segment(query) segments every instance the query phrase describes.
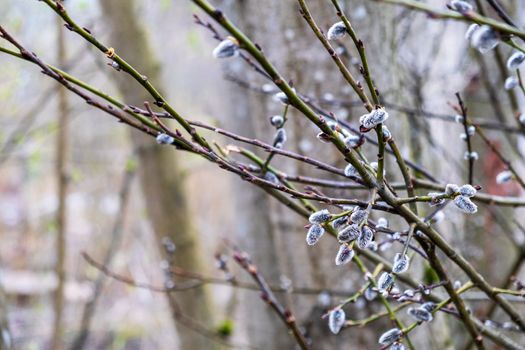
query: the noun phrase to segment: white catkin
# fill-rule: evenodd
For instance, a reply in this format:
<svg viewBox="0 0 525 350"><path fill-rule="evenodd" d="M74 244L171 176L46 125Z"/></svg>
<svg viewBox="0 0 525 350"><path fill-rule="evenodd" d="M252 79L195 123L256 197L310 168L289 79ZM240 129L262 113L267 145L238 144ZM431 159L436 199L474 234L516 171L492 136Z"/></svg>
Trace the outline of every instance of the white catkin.
<svg viewBox="0 0 525 350"><path fill-rule="evenodd" d="M344 172L345 176L350 177L360 177L360 176L357 170L352 164L349 164L345 167Z"/></svg>
<svg viewBox="0 0 525 350"><path fill-rule="evenodd" d="M368 212L358 207L356 207L356 208L353 212L350 217L351 221L355 224L361 224L361 223L366 221L368 217Z"/></svg>
<svg viewBox="0 0 525 350"><path fill-rule="evenodd" d="M519 82L517 78L513 76L511 76L505 79L504 86L505 90L511 90L515 88L519 85Z"/></svg>
<svg viewBox="0 0 525 350"><path fill-rule="evenodd" d="M392 345L389 350L405 350L405 346L401 343L397 342L393 344Z"/></svg>
<svg viewBox="0 0 525 350"><path fill-rule="evenodd" d="M271 117L270 120L271 125L277 128L283 127L282 126L284 122L284 118L280 115L275 115Z"/></svg>
<svg viewBox="0 0 525 350"><path fill-rule="evenodd" d="M520 330L518 326L511 322L507 321L508 322L503 322L503 324L501 326L502 329L506 330L515 331L519 332Z"/></svg>
<svg viewBox="0 0 525 350"><path fill-rule="evenodd" d="M410 298L414 297L415 293L414 290L410 289L408 289L403 292L403 295L408 297Z"/></svg>
<svg viewBox="0 0 525 350"><path fill-rule="evenodd" d="M366 9L363 5L359 5L353 12L353 19L358 20L360 20L366 18L368 14Z"/></svg>
<svg viewBox="0 0 525 350"><path fill-rule="evenodd" d="M377 286L378 290L382 293L386 291L393 284L394 280L393 276L389 273L385 272L383 272L379 278L377 282Z"/></svg>
<svg viewBox="0 0 525 350"><path fill-rule="evenodd" d="M338 123L334 121L328 121L327 124L330 128L331 129L334 131L336 131L338 127Z"/></svg>
<svg viewBox="0 0 525 350"><path fill-rule="evenodd" d="M266 83L268 84L263 84L262 87L262 91L266 93L270 93L275 91L275 87L271 84L270 84Z"/></svg>
<svg viewBox="0 0 525 350"><path fill-rule="evenodd" d="M363 226L361 230L361 232L357 240L357 244L360 249L365 249L369 247L369 246L372 242L374 238L374 234L372 230L367 226Z"/></svg>
<svg viewBox="0 0 525 350"><path fill-rule="evenodd" d="M379 164L378 166L378 162L370 162L370 166L377 172L378 168ZM387 174L386 173L386 169L383 169L383 175Z"/></svg>
<svg viewBox="0 0 525 350"><path fill-rule="evenodd" d="M346 264L351 261L354 255L354 251L350 247L345 244L342 244L339 249L335 259L335 264L339 266L342 265Z"/></svg>
<svg viewBox="0 0 525 350"><path fill-rule="evenodd" d="M420 307L421 308L414 308L410 307L407 311L408 314L418 321L428 322L432 321L433 317L431 313L425 309Z"/></svg>
<svg viewBox="0 0 525 350"><path fill-rule="evenodd" d="M387 219L383 217L382 217L377 220L376 229L381 228L388 228L389 224Z"/></svg>
<svg viewBox="0 0 525 350"><path fill-rule="evenodd" d="M279 92L273 95L273 100L279 102L280 102L285 105L286 105L290 104L289 100L287 96L284 92Z"/></svg>
<svg viewBox="0 0 525 350"><path fill-rule="evenodd" d="M279 184L279 180L277 176L272 172L269 171L264 174L264 179L276 185L278 185Z"/></svg>
<svg viewBox="0 0 525 350"><path fill-rule="evenodd" d="M279 279L279 283L281 288L286 291L291 291L293 286L292 280L288 277L285 275L281 275Z"/></svg>
<svg viewBox="0 0 525 350"><path fill-rule="evenodd" d="M395 342L400 339L402 335L402 331L398 328L393 328L383 333L379 338L378 343L384 345L388 345Z"/></svg>
<svg viewBox="0 0 525 350"><path fill-rule="evenodd" d="M460 195L468 197L473 197L477 192L477 190L472 186L468 184L465 184L459 188L459 191Z"/></svg>
<svg viewBox="0 0 525 350"><path fill-rule="evenodd" d="M389 114L382 108L372 110L369 114L366 114L360 117L360 125L366 129L371 129L384 122L389 118Z"/></svg>
<svg viewBox="0 0 525 350"><path fill-rule="evenodd" d="M156 138L156 142L159 144L172 144L175 140L173 137L164 133L159 133Z"/></svg>
<svg viewBox="0 0 525 350"><path fill-rule="evenodd" d="M338 240L341 242L350 242L358 238L361 232L358 226L354 224L348 226L342 230L338 233Z"/></svg>
<svg viewBox="0 0 525 350"><path fill-rule="evenodd" d="M335 98L333 94L328 92L326 93L324 93L322 99L323 97L324 102L333 102Z"/></svg>
<svg viewBox="0 0 525 350"><path fill-rule="evenodd" d="M165 289L170 290L174 288L175 286L175 282L173 280L169 279L165 281L164 284Z"/></svg>
<svg viewBox="0 0 525 350"><path fill-rule="evenodd" d="M313 224L309 229L306 237L306 241L308 245L315 245L319 240L321 238L325 231L323 227L319 225Z"/></svg>
<svg viewBox="0 0 525 350"><path fill-rule="evenodd" d="M472 214L476 213L478 209L476 205L471 201L469 197L463 196L459 195L461 196L457 196L454 200L455 205L465 213Z"/></svg>
<svg viewBox="0 0 525 350"><path fill-rule="evenodd" d="M426 302L421 305L421 308L427 310L425 311L432 312L436 308L436 304L433 302Z"/></svg>
<svg viewBox="0 0 525 350"><path fill-rule="evenodd" d="M383 136L386 143L392 139L392 135L390 131L385 124L384 126L383 124L382 128Z"/></svg>
<svg viewBox="0 0 525 350"><path fill-rule="evenodd" d="M484 326L488 327L489 328L498 328L498 324L495 322L491 320L488 320L488 319L484 321Z"/></svg>
<svg viewBox="0 0 525 350"><path fill-rule="evenodd" d="M330 220L332 216L328 210L324 209L313 213L309 216L309 222L313 224L321 224L326 222Z"/></svg>
<svg viewBox="0 0 525 350"><path fill-rule="evenodd" d="M512 180L513 175L511 171L506 170L499 173L496 177L496 183L499 184L503 184L508 182Z"/></svg>
<svg viewBox="0 0 525 350"><path fill-rule="evenodd" d="M468 12L473 10L473 6L470 4L464 1L460 0L452 0L449 4L450 8L462 14L464 14Z"/></svg>
<svg viewBox="0 0 525 350"><path fill-rule="evenodd" d="M355 148L360 145L361 137L357 135L349 135L349 136L345 138L343 142L344 142L345 146L349 148Z"/></svg>
<svg viewBox="0 0 525 350"><path fill-rule="evenodd" d="M459 186L455 184L447 184L445 188L445 194L450 195L452 195L459 192Z"/></svg>
<svg viewBox="0 0 525 350"><path fill-rule="evenodd" d="M469 26L465 34L465 38L468 42L469 41L471 40L474 33L479 27L479 24L475 23Z"/></svg>
<svg viewBox="0 0 525 350"><path fill-rule="evenodd" d="M491 27L487 25L484 25L474 32L472 36L471 45L483 54L493 49L500 43L500 39L498 33Z"/></svg>
<svg viewBox="0 0 525 350"><path fill-rule="evenodd" d="M464 154L464 159L467 160L473 159L474 160L478 160L479 158L479 156L477 152L470 152L470 154L467 150Z"/></svg>
<svg viewBox="0 0 525 350"><path fill-rule="evenodd" d="M347 226L348 224L348 218L347 216L343 216L343 217L338 218L333 221L332 222L332 227L337 230L339 230Z"/></svg>
<svg viewBox="0 0 525 350"><path fill-rule="evenodd" d="M345 47L341 45L339 45L335 48L335 52L340 56L344 55L347 51Z"/></svg>
<svg viewBox="0 0 525 350"><path fill-rule="evenodd" d="M285 129L283 128L282 128L277 129L273 142L274 146L274 147L278 148L282 148L282 147L287 140L287 134Z"/></svg>
<svg viewBox="0 0 525 350"><path fill-rule="evenodd" d="M384 241L384 243L383 241L380 247L380 251L384 252L385 251L389 250L392 246L392 242L388 241Z"/></svg>
<svg viewBox="0 0 525 350"><path fill-rule="evenodd" d="M508 58L507 63L507 68L510 70L514 70L518 68L525 60L525 54L519 51L518 51L516 52L515 52Z"/></svg>
<svg viewBox="0 0 525 350"><path fill-rule="evenodd" d="M331 301L331 297L329 292L325 291L323 291L318 295L317 300L318 305L324 308L326 308L330 305Z"/></svg>
<svg viewBox="0 0 525 350"><path fill-rule="evenodd" d="M369 287L365 290L364 295L365 299L368 301L372 301L376 298L378 294L372 287Z"/></svg>
<svg viewBox="0 0 525 350"><path fill-rule="evenodd" d="M238 55L238 45L229 38L227 38L219 43L212 52L212 54L214 58L223 58L232 57Z"/></svg>
<svg viewBox="0 0 525 350"><path fill-rule="evenodd" d="M328 40L332 40L339 39L345 36L346 32L347 32L345 24L341 21L334 24L330 27L327 33L327 36Z"/></svg>
<svg viewBox="0 0 525 350"><path fill-rule="evenodd" d="M120 64L119 66L118 62L114 61L111 62L111 67L118 71L120 70Z"/></svg>
<svg viewBox="0 0 525 350"><path fill-rule="evenodd" d="M397 253L394 258L394 264L393 262L392 272L396 274L400 274L405 272L408 270L410 261L408 255L402 255L401 253Z"/></svg>
<svg viewBox="0 0 525 350"><path fill-rule="evenodd" d="M174 253L176 249L176 247L174 243L170 238L165 236L165 237L162 238L162 243L166 252L169 253Z"/></svg>
<svg viewBox="0 0 525 350"><path fill-rule="evenodd" d="M328 318L328 325L331 332L335 334L338 334L341 329L344 325L346 320L346 316L344 310L340 309L336 309L336 310L331 311Z"/></svg>

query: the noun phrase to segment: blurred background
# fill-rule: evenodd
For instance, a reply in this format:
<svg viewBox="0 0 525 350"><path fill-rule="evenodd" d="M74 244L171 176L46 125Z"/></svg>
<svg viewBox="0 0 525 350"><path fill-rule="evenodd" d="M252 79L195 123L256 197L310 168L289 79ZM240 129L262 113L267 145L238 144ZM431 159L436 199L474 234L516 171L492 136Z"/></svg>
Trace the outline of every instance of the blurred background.
<svg viewBox="0 0 525 350"><path fill-rule="evenodd" d="M17 349L198 349L225 348L292 349L295 345L280 321L260 299L259 292L215 284L169 293L156 290L187 283L165 272L170 265L208 276L226 277L217 267L217 254L228 260L232 243L248 253L270 283L289 291L276 296L291 309L319 349L375 349L377 336L390 327L386 318L363 329L352 328L334 336L320 317L326 309L358 290L363 280L356 268L334 268L333 261L337 248L330 240L321 241L313 250L304 244L305 221L257 188L199 158L155 144L155 140L141 136L62 89L32 65L0 53L0 304L4 326L7 322L11 335L2 334ZM488 137L523 170L524 141L514 117L522 105L524 96L502 89L507 72L498 69L493 51L483 56L468 47L464 23L429 20L426 16L377 2L340 1L367 48L372 74L384 100L391 104L389 125L405 155L445 182L465 183L464 142L459 138L463 125L452 122L454 93L460 90L474 118L506 125L515 131L486 130ZM271 143L274 131L267 118L283 112L283 106L261 91L272 91L267 82L239 59L215 60L210 53L217 43L209 31L194 23L193 14L209 19L187 0L68 0L64 3L72 18L148 76L181 115ZM257 42L287 79L292 79L298 90L318 99L320 105L356 126L363 109L300 15L295 0L226 0L214 2ZM130 78L108 66L108 59L76 35L68 31L47 6L39 1L1 0L0 24L43 60L132 105L143 107L144 101L153 102ZM492 284L503 284L509 273L523 277L521 262L524 258L523 209L482 206L479 215L467 217L450 208L445 209L446 220L438 225L445 237L478 267ZM332 150L316 141L317 130L292 109L289 113L287 149L311 155L343 169L344 163ZM419 349L455 349L466 340L464 331L455 319L442 315L413 337ZM494 177L506 167L478 138L473 144L480 157L475 166L475 182L490 194L524 196L515 183L497 184ZM326 31L338 18L328 1L313 0L308 2L318 23ZM289 173L330 178L328 174L277 156L272 164ZM350 318L361 319L381 309L380 303L360 299L346 311ZM83 253L132 282L155 287L142 288L107 277L85 259ZM357 76L355 50L346 39L337 49ZM523 24L525 5L519 1L501 1L519 24ZM366 190L326 190L339 197L367 199ZM473 300L470 306L481 317L488 304ZM232 141L207 132L206 137L224 146ZM230 265L237 279L249 281L249 276ZM425 272L414 263L413 275L423 280ZM466 279L450 265L450 271L460 282ZM499 48L504 60L512 52L506 47ZM379 253L391 260L394 253L386 249ZM446 1L426 1L443 9ZM300 288L312 288L313 293L294 293ZM391 225L401 230L405 227L394 219ZM369 146L367 156L375 158L375 150ZM386 170L397 167L391 157ZM429 111L447 118L429 118ZM57 304L56 293L65 297ZM390 180L402 180L397 173Z"/></svg>

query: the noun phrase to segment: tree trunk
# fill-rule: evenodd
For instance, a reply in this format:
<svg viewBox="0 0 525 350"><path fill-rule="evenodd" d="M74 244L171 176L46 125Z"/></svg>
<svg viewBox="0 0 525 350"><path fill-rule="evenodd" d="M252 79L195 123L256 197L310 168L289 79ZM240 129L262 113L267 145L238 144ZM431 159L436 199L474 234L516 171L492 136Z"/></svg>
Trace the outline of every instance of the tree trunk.
<svg viewBox="0 0 525 350"><path fill-rule="evenodd" d="M132 145L139 150L139 168L138 172L144 195L148 214L156 235L159 247L161 248L163 239L167 237L176 245L176 251L172 257L174 264L192 271L203 271L203 252L200 247L199 237L193 227L184 187L184 180L177 162L177 155L171 147L156 146L152 139L137 132L131 132ZM126 0L100 1L103 12L111 28L111 42L117 53L121 55L157 85L160 80L159 68L154 53L151 49L145 32L139 23L140 17L134 9L134 1ZM212 302L204 287L186 292L170 293L168 297L174 319L180 321L177 327L180 341L180 349L213 349L216 345L211 340L191 330L186 329L178 314L180 312L207 327L213 326L213 313ZM141 106L144 101L151 101L151 96L126 74L114 72L125 102Z"/></svg>

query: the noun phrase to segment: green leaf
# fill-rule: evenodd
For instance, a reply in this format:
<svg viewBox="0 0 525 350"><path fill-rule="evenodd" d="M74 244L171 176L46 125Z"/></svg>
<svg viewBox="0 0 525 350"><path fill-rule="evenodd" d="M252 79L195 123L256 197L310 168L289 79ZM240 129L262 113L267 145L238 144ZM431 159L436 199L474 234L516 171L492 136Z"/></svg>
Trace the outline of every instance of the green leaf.
<svg viewBox="0 0 525 350"><path fill-rule="evenodd" d="M427 264L425 267L423 279L423 282L428 285L431 284L436 283L440 281L439 277L436 272L431 266Z"/></svg>
<svg viewBox="0 0 525 350"><path fill-rule="evenodd" d="M133 172L137 169L138 163L136 159L135 158L131 158L127 160L126 165L126 171L129 172Z"/></svg>
<svg viewBox="0 0 525 350"><path fill-rule="evenodd" d="M229 319L225 319L217 326L216 331L219 336L224 337L228 337L232 335L233 333L234 325L233 320Z"/></svg>
<svg viewBox="0 0 525 350"><path fill-rule="evenodd" d="M77 168L72 168L70 172L70 178L72 182L77 183L82 180L82 175L83 175L81 170Z"/></svg>

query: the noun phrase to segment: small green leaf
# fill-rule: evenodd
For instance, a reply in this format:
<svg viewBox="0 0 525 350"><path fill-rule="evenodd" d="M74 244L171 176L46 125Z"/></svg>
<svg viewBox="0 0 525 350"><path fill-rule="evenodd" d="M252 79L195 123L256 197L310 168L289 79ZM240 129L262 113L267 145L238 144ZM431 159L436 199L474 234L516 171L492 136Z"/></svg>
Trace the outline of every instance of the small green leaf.
<svg viewBox="0 0 525 350"><path fill-rule="evenodd" d="M82 180L82 172L81 170L77 168L73 168L70 172L70 178L72 182L77 183Z"/></svg>
<svg viewBox="0 0 525 350"><path fill-rule="evenodd" d="M227 320L224 320L217 326L216 331L218 335L224 337L228 337L232 335L233 333L234 325L233 320L229 319L225 319Z"/></svg>
<svg viewBox="0 0 525 350"><path fill-rule="evenodd" d="M427 264L425 267L423 279L424 283L428 285L429 284L431 284L436 283L440 281L439 277L436 272L431 266Z"/></svg>
<svg viewBox="0 0 525 350"><path fill-rule="evenodd" d="M135 158L131 158L127 160L126 165L126 171L130 172L134 172L137 168L138 164L137 160Z"/></svg>

